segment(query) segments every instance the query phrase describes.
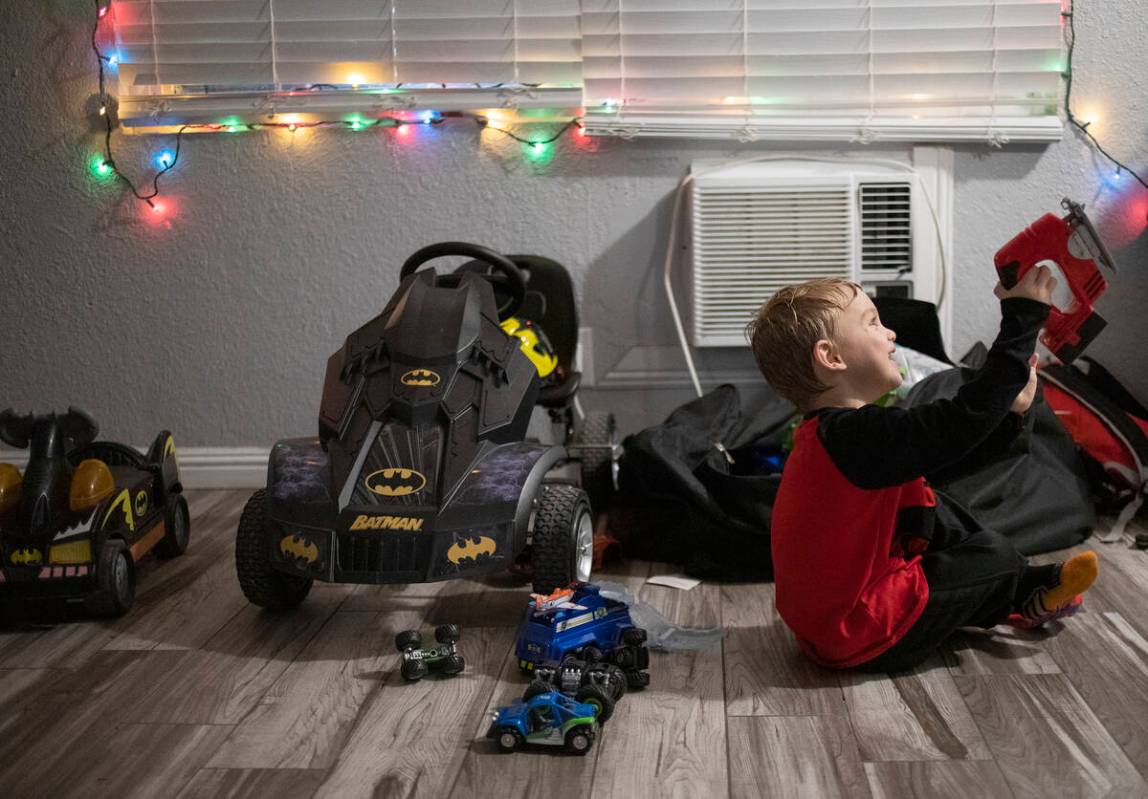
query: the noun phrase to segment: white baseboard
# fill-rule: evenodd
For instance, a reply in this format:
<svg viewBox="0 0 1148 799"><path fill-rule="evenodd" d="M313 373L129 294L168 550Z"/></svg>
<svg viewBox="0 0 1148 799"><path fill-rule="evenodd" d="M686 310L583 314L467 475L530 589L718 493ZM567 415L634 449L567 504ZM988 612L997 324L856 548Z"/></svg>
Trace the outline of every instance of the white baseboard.
<svg viewBox="0 0 1148 799"><path fill-rule="evenodd" d="M260 488L266 485L267 466L269 453L268 448L250 447L180 447L177 451L184 489ZM27 451L6 449L0 451L0 463L12 463L23 470L27 460Z"/></svg>

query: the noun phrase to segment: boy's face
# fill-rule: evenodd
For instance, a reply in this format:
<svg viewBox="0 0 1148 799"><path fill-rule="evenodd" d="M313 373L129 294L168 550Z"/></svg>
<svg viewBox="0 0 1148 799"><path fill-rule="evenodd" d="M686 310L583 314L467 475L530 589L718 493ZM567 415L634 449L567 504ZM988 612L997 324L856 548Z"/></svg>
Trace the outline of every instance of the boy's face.
<svg viewBox="0 0 1148 799"><path fill-rule="evenodd" d="M856 392L867 402L875 401L888 392L900 386L902 379L899 367L893 359L895 333L881 324L876 308L869 297L859 291L839 316L834 342L837 346L839 354L846 367L845 377Z"/></svg>

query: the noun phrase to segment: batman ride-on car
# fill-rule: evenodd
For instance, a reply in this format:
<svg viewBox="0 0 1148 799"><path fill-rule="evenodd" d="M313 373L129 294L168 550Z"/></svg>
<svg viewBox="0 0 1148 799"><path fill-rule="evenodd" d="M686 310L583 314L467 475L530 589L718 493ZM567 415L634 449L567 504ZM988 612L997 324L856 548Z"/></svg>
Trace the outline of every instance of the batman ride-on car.
<svg viewBox="0 0 1148 799"><path fill-rule="evenodd" d="M267 487L254 493L242 513L236 540L237 575L244 594L254 604L275 610L295 606L305 598L314 581L369 584L426 582L479 575L529 561L535 593L589 579L592 554L591 490L605 499L612 487L617 454L612 416L576 421L573 405L581 374L572 370L578 325L569 275L559 263L536 256L507 256L471 243L440 243L420 249L403 264L398 288L381 313L351 334L328 362L319 415L319 437L279 440L270 453ZM448 274L419 267L442 255L474 258ZM514 315L526 306L532 312L529 320ZM541 330L552 329L555 346Z"/></svg>
<svg viewBox="0 0 1148 799"><path fill-rule="evenodd" d="M0 441L30 453L23 475L13 464L0 464L0 599L11 600L55 598L84 601L90 613L119 616L127 612L134 602L136 562L150 550L167 559L184 553L190 538L189 511L184 498L173 438L166 430L159 433L145 456L124 444L94 440L99 428L84 411L71 407L66 413L18 416L10 410L0 411Z"/></svg>

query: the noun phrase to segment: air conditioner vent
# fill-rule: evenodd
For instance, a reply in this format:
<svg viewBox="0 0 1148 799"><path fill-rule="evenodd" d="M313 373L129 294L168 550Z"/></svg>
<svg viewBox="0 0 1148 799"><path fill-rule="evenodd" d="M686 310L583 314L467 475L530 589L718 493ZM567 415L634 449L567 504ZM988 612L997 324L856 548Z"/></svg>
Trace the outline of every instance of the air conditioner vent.
<svg viewBox="0 0 1148 799"><path fill-rule="evenodd" d="M908 182L890 182L886 183L860 183L861 271L882 270L908 271L912 268L911 231L911 192Z"/></svg>
<svg viewBox="0 0 1148 799"><path fill-rule="evenodd" d="M694 342L701 346L744 346L745 328L762 301L785 285L825 276L853 277L853 214L851 186L846 181L837 186L768 188L695 185L693 213L694 245Z"/></svg>

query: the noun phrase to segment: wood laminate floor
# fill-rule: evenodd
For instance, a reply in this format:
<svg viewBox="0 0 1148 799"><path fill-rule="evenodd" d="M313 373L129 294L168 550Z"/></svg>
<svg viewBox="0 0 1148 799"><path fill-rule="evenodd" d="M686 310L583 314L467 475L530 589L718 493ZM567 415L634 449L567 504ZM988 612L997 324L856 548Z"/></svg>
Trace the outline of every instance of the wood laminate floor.
<svg viewBox="0 0 1148 799"><path fill-rule="evenodd" d="M695 653L652 653L650 689L626 695L587 758L539 750L500 755L483 736L491 709L519 697L525 686L510 651L527 590L504 579L383 587L317 585L300 609L267 614L245 602L234 575L232 540L246 492L191 492L192 548L177 561L141 563L136 607L116 621L75 620L0 629L0 796L9 797L499 797L1035 797L1148 796L1148 555L1125 544L1087 543L1101 553L1101 577L1087 598L1085 613L1042 632L963 633L932 660L912 673L892 678L823 671L803 660L774 610L772 584L702 585L688 592L644 584L646 576L670 570L657 564L629 563L604 578L625 584L676 623L725 627L723 645ZM456 678L405 684L399 676L394 633L449 622L460 623L467 671Z"/></svg>

